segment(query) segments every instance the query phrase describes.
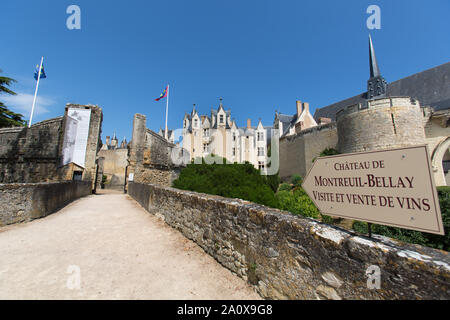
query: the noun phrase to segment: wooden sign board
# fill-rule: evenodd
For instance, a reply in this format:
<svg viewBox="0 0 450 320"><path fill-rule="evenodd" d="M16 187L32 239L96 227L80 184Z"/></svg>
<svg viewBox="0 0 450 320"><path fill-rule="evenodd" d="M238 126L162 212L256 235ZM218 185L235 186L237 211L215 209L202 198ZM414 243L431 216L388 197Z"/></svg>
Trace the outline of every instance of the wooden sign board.
<svg viewBox="0 0 450 320"><path fill-rule="evenodd" d="M430 160L426 145L378 151L338 155L318 158L304 180L302 186L320 211L324 214L332 216L358 220L419 231L444 235L444 231L438 197L430 164Z"/></svg>

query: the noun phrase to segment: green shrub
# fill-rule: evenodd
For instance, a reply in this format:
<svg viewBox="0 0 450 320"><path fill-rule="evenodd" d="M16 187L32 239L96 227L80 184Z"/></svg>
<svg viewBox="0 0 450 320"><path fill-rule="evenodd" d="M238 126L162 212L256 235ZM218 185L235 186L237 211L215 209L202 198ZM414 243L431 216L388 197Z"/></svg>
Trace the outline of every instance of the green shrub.
<svg viewBox="0 0 450 320"><path fill-rule="evenodd" d="M277 192L280 183L280 179L278 173L274 175L267 175L266 178L267 183L271 188L273 192Z"/></svg>
<svg viewBox="0 0 450 320"><path fill-rule="evenodd" d="M443 250L450 251L450 234L449 236L450 228L450 187L437 187L445 234L444 236L399 228L380 225L372 224L372 233L378 234L400 240L406 242L417 244ZM363 233L368 233L368 226L366 222L356 221L353 224L353 229L358 232Z"/></svg>
<svg viewBox="0 0 450 320"><path fill-rule="evenodd" d="M301 186L303 179L300 175L296 174L291 177L291 183L295 186Z"/></svg>
<svg viewBox="0 0 450 320"><path fill-rule="evenodd" d="M326 148L328 149L324 149L319 155L319 157L322 157L336 155L340 154L340 152L333 148ZM317 158L318 157L314 157L312 160L313 164Z"/></svg>
<svg viewBox="0 0 450 320"><path fill-rule="evenodd" d="M284 183L280 185L278 191L278 192L283 191L289 191L293 188L292 187L290 184Z"/></svg>
<svg viewBox="0 0 450 320"><path fill-rule="evenodd" d="M278 191L277 196L278 200L280 209L288 211L292 213L304 216L318 219L320 218L320 214L318 210L312 201L301 187L298 187L291 191L285 190Z"/></svg>
<svg viewBox="0 0 450 320"><path fill-rule="evenodd" d="M180 189L187 190L233 198L238 198L276 208L278 207L278 201L273 190L268 184L267 178L261 175L259 171L252 165L248 163L242 164L206 164L203 159L201 164L190 164L181 171L180 175L173 183L173 187Z"/></svg>
<svg viewBox="0 0 450 320"><path fill-rule="evenodd" d="M322 157L336 155L340 154L340 152L333 148L328 148L326 149L325 149L321 152L319 156Z"/></svg>

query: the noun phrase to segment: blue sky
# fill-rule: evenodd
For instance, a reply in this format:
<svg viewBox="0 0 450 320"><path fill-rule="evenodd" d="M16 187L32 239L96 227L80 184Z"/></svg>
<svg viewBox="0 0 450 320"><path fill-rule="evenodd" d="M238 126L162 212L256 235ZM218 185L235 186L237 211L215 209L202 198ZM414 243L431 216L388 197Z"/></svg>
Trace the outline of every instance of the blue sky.
<svg viewBox="0 0 450 320"><path fill-rule="evenodd" d="M3 0L0 13L1 39L0 64L3 74L19 81L13 88L19 95L7 103L13 110L23 113L28 120L35 83L32 73L42 54L48 79L42 80L39 91L38 108L34 122L62 115L66 103L97 104L104 109L103 137L114 134L130 139L133 115L138 112L147 115L147 126L155 131L165 124L165 101L155 102L167 83L171 85L169 112L169 128L180 128L185 111L190 112L194 102L200 112L209 114L212 107L217 108L219 96L241 127L249 117L255 125L260 117L264 125L272 125L275 110L289 114L295 113L295 100L308 101L313 110L365 91L369 75L368 50L367 7L373 3L381 8L381 30L370 30L382 73L389 82L450 61L450 0L388 0L303 1L263 0L167 0L163 1L49 0ZM66 25L66 7L76 3L81 9L81 30L67 30Z"/></svg>

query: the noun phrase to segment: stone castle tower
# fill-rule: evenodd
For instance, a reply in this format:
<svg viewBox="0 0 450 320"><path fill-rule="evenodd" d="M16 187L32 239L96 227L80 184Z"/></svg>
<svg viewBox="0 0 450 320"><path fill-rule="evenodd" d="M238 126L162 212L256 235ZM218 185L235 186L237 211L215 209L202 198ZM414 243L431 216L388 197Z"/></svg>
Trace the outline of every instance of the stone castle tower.
<svg viewBox="0 0 450 320"><path fill-rule="evenodd" d="M419 102L409 97L386 97L386 82L381 75L373 46L371 37L369 37L370 78L368 81L368 89L365 103L361 103L349 106L336 114L337 129L338 135L338 150L343 153L361 152L411 146L421 144L425 144L425 133L423 123L423 114Z"/></svg>

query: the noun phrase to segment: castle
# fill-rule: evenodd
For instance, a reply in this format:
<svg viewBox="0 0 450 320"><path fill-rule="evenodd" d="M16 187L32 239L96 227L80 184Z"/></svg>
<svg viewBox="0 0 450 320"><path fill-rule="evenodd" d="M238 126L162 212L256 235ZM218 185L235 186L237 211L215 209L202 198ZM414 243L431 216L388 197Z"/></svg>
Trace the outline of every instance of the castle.
<svg viewBox="0 0 450 320"><path fill-rule="evenodd" d="M110 139L110 136L106 136L106 139L105 144L102 144L101 150L111 150L122 149L126 149L128 144L126 138L124 137L120 145L116 136L115 131L112 139Z"/></svg>
<svg viewBox="0 0 450 320"><path fill-rule="evenodd" d="M207 155L212 154L227 159L228 162L237 163L249 162L259 169L264 171L267 163L267 145L270 138L270 131L271 127L264 127L260 120L257 126L252 126L249 118L246 127L238 127L235 121L231 119L231 110L225 110L221 100L217 110L211 109L211 116L204 115L200 115L197 111L194 106L190 114L185 114L183 121L183 148L188 154L190 160L206 157Z"/></svg>
<svg viewBox="0 0 450 320"><path fill-rule="evenodd" d="M315 158L326 149L331 148L343 153L371 151L426 144L431 158L434 179L437 186L450 185L450 150L450 62L388 84L381 75L372 41L369 37L369 47L370 77L367 83L367 92L316 110L313 120L308 116L301 119L301 114L310 107L306 103L301 110L301 103L297 101L297 113L291 117L275 112L274 128L280 129L279 152L280 179L286 180L296 173L304 177L312 166Z"/></svg>

